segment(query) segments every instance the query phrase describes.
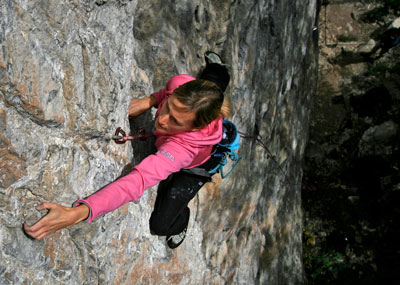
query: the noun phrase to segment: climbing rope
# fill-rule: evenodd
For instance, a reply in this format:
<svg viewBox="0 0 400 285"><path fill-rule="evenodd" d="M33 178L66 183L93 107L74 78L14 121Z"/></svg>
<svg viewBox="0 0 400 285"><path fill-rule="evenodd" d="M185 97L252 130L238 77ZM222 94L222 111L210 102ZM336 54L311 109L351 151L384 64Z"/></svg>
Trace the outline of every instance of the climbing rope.
<svg viewBox="0 0 400 285"><path fill-rule="evenodd" d="M261 138L260 135L256 136L253 136L240 131L238 131L239 134L242 138L247 139L253 139L263 147L267 154L267 158L271 159L276 165L277 165L278 169L284 177L285 179L283 180L287 181L287 183L283 185L287 185L295 186L302 185L297 183L292 182L289 176L285 172L282 168L281 166L276 159L276 156L272 154L272 153L268 148Z"/></svg>

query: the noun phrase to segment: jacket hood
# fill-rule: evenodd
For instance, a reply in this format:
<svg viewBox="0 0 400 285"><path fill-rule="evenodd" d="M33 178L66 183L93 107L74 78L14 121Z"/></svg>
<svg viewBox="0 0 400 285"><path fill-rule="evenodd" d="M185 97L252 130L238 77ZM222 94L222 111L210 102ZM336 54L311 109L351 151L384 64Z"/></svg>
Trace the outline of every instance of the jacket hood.
<svg viewBox="0 0 400 285"><path fill-rule="evenodd" d="M208 125L202 129L198 131L194 131L182 133L174 135L175 138L183 141L193 146L206 146L218 144L221 141L223 128L222 125L222 119L216 119Z"/></svg>
<svg viewBox="0 0 400 285"><path fill-rule="evenodd" d="M165 141L170 139L172 140L176 140L182 143L191 147L200 147L213 145L217 144L221 141L223 129L222 124L223 120L219 118L213 121L208 125L202 129L198 131L191 131L177 134L169 135L160 134L156 131L154 133L160 141Z"/></svg>

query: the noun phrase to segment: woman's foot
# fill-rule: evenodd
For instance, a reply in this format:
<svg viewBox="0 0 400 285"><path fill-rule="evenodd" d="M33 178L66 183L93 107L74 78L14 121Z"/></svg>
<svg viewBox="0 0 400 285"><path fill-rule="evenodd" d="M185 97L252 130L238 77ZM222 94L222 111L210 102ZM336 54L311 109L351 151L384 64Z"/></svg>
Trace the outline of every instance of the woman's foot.
<svg viewBox="0 0 400 285"><path fill-rule="evenodd" d="M223 92L224 92L228 85L230 80L230 77L227 69L228 65L224 63L220 55L212 51L206 51L204 55L206 63L206 68L200 73L199 79L207 80L213 82L219 86Z"/></svg>
<svg viewBox="0 0 400 285"><path fill-rule="evenodd" d="M176 235L168 236L167 236L166 240L169 247L169 248L174 249L178 247L184 240L186 236L187 227L180 233Z"/></svg>
<svg viewBox="0 0 400 285"><path fill-rule="evenodd" d="M222 65L224 65L224 63L221 58L217 53L210 51L206 51L204 55L206 63L209 64L216 63Z"/></svg>

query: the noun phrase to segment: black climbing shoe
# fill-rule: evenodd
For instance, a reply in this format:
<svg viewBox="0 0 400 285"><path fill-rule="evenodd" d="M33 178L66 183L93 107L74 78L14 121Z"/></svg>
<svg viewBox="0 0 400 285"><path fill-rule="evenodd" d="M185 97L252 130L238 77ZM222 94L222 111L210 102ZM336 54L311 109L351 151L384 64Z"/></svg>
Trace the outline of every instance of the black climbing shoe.
<svg viewBox="0 0 400 285"><path fill-rule="evenodd" d="M166 240L169 247L169 248L174 249L178 247L184 240L186 236L187 227L180 233L176 235L168 236L167 236Z"/></svg>
<svg viewBox="0 0 400 285"><path fill-rule="evenodd" d="M214 52L210 51L206 51L204 55L207 65L210 64L214 63L222 65L224 65L224 63L219 55Z"/></svg>
<svg viewBox="0 0 400 285"><path fill-rule="evenodd" d="M227 69L228 65L224 63L220 56L216 53L211 51L206 51L204 55L206 63L206 66L198 78L210 81L216 84L220 87L223 92L224 92L228 85L230 80L230 77Z"/></svg>

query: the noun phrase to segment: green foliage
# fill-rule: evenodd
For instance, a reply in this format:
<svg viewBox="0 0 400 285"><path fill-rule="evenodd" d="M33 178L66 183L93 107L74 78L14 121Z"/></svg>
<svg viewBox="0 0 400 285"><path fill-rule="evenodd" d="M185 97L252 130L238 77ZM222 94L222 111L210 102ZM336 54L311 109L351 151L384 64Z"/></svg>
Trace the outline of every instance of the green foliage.
<svg viewBox="0 0 400 285"><path fill-rule="evenodd" d="M322 278L327 279L332 279L328 277L334 277L338 274L340 270L344 269L346 266L343 255L333 250L329 250L328 252L322 254L322 256L316 258L315 263L315 268L314 273L310 274L313 279L318 279Z"/></svg>
<svg viewBox="0 0 400 285"><path fill-rule="evenodd" d="M321 284L332 281L336 280L340 272L348 268L349 266L345 261L344 255L334 250L329 250L321 254L323 255L313 255L309 253L304 255L304 260L303 260L305 267L308 272L308 282L311 284Z"/></svg>
<svg viewBox="0 0 400 285"><path fill-rule="evenodd" d="M352 35L346 35L342 34L337 36L337 40L340 42L349 42L356 41L359 39L356 36Z"/></svg>
<svg viewBox="0 0 400 285"><path fill-rule="evenodd" d="M373 76L385 74L388 70L389 68L385 65L375 65L377 66L373 66L368 69L368 75Z"/></svg>
<svg viewBox="0 0 400 285"><path fill-rule="evenodd" d="M387 73L385 72L394 73L399 73L400 71L400 63L397 63L397 64L391 67L388 66L383 64L374 65L368 69L368 75L371 76L383 76Z"/></svg>
<svg viewBox="0 0 400 285"><path fill-rule="evenodd" d="M345 256L341 253L333 249L326 248L323 241L318 238L307 225L303 233L303 262L308 280L309 284L326 284L335 281L341 272L349 268L349 264L345 263Z"/></svg>
<svg viewBox="0 0 400 285"><path fill-rule="evenodd" d="M368 23L381 22L385 16L389 13L388 9L384 6L380 6L380 7L375 8L368 12L363 15L362 19L363 21Z"/></svg>
<svg viewBox="0 0 400 285"><path fill-rule="evenodd" d="M379 6L371 10L365 14L363 15L362 20L369 23L378 22L379 22L383 21L384 17L389 14L391 13L395 15L400 15L400 1L398 0L378 0L377 2L381 4L381 6Z"/></svg>
<svg viewBox="0 0 400 285"><path fill-rule="evenodd" d="M381 0L379 1L384 3L382 4L387 7L389 8L387 9L391 9L394 14L399 15L400 13L400 1L398 0Z"/></svg>

